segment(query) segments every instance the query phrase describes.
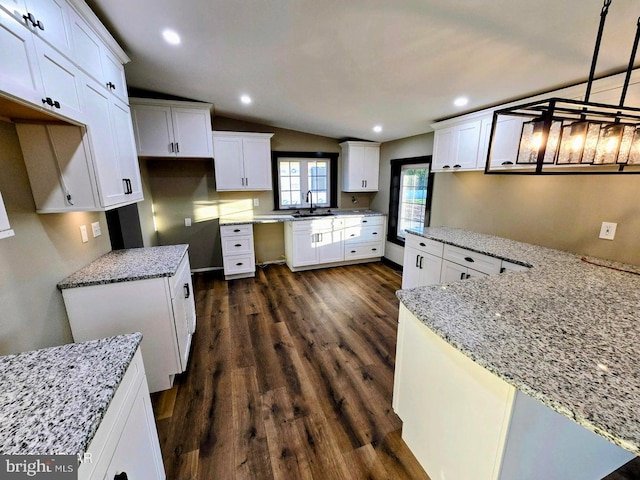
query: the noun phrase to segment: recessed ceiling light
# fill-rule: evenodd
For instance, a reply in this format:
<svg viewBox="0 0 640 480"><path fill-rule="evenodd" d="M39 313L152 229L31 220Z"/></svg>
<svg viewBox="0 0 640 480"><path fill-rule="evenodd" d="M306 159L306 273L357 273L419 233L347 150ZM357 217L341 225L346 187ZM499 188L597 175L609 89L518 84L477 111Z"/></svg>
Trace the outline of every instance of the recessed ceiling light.
<svg viewBox="0 0 640 480"><path fill-rule="evenodd" d="M373 127L373 131L377 133L380 133L382 131L382 127L381 125L377 125Z"/></svg>
<svg viewBox="0 0 640 480"><path fill-rule="evenodd" d="M170 29L165 29L162 33L164 40L168 43L172 45L177 45L181 43L181 39L177 32L174 31Z"/></svg>
<svg viewBox="0 0 640 480"><path fill-rule="evenodd" d="M464 106L468 104L469 100L467 97L459 97L454 100L454 105L460 107Z"/></svg>
<svg viewBox="0 0 640 480"><path fill-rule="evenodd" d="M246 95L241 95L240 100L243 104L247 105L252 103L252 100L250 96L245 94Z"/></svg>

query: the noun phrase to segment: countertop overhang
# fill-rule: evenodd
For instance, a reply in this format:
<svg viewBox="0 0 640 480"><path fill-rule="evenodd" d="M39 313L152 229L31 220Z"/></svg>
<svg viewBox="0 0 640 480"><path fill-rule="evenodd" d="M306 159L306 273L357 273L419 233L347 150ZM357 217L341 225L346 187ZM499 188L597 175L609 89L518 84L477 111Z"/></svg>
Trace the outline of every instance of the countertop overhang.
<svg viewBox="0 0 640 480"><path fill-rule="evenodd" d="M397 297L420 321L454 347L505 381L562 414L635 454L640 455L640 333L640 267L586 257L492 236L445 227L432 227L410 232L421 236L532 267L529 271L507 273L457 282L397 291Z"/></svg>
<svg viewBox="0 0 640 480"><path fill-rule="evenodd" d="M383 213L367 209L359 210L332 210L320 209L320 212L326 212L330 211L331 215L321 216L303 216L297 217L293 216L293 210L290 214L288 211L278 211L268 214L240 214L224 216L219 219L219 225L255 224L276 223L299 221L318 219L337 218L348 216L383 216ZM301 213L307 213L304 209L300 209Z"/></svg>

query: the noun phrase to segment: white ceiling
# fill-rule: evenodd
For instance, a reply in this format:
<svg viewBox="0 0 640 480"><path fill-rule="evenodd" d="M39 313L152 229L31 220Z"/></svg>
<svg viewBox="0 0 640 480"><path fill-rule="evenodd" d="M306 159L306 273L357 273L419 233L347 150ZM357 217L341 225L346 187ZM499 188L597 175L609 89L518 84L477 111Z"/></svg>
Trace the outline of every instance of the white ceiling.
<svg viewBox="0 0 640 480"><path fill-rule="evenodd" d="M126 68L128 83L133 87L214 103L216 114L336 138L355 138L386 141L431 131L430 124L435 120L581 81L587 80L603 0L142 0L87 0L133 61ZM626 70L640 10L639 0L613 0L607 18L597 71L599 75ZM170 27L180 34L183 42L175 48L164 43L160 31ZM459 95L469 96L470 102L465 108L455 107L452 102ZM255 101L249 106L241 105L239 95L249 94ZM375 123L384 126L380 135L371 131Z"/></svg>

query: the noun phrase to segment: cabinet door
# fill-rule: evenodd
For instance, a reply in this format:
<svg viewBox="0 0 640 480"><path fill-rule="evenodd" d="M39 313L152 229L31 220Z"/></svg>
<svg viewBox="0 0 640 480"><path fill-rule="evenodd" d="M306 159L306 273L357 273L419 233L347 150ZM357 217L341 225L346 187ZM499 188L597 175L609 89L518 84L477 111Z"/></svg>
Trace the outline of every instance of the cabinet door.
<svg viewBox="0 0 640 480"><path fill-rule="evenodd" d="M104 47L101 49L103 73L103 83L109 90L113 94L124 103L128 104L128 95L124 70L124 67L120 61Z"/></svg>
<svg viewBox="0 0 640 480"><path fill-rule="evenodd" d="M79 14L71 7L69 13L71 32L75 47L75 60L77 65L95 80L101 84L103 80L102 65L102 42L98 37L93 30Z"/></svg>
<svg viewBox="0 0 640 480"><path fill-rule="evenodd" d="M477 169L484 169L487 161L488 148L491 132L493 117L492 116L481 119L480 136L480 140L476 162Z"/></svg>
<svg viewBox="0 0 640 480"><path fill-rule="evenodd" d="M214 164L216 180L216 190L221 191L227 190L231 191L244 189L245 175L243 164L243 143L241 137L214 137L213 141L214 147Z"/></svg>
<svg viewBox="0 0 640 480"><path fill-rule="evenodd" d="M39 66L46 98L56 102L55 107L43 102L40 104L55 112L82 124L86 124L86 118L83 114L82 89L82 80L78 68L58 52L41 40L34 38L35 42Z"/></svg>
<svg viewBox="0 0 640 480"><path fill-rule="evenodd" d="M91 211L100 209L98 193L95 189L94 172L90 161L91 153L84 128L68 125L15 124L22 151L37 212L46 213L73 211Z"/></svg>
<svg viewBox="0 0 640 480"><path fill-rule="evenodd" d="M440 283L448 283L465 279L468 272L467 267L461 266L455 263L443 259L442 264L442 268L441 272Z"/></svg>
<svg viewBox="0 0 640 480"><path fill-rule="evenodd" d="M421 253L419 263L420 273L418 286L432 285L441 283L441 271L443 262L441 258L436 256L425 253Z"/></svg>
<svg viewBox="0 0 640 480"><path fill-rule="evenodd" d="M413 288L419 286L420 274L420 269L419 264L421 255L420 251L412 247L405 245L404 259L403 264L402 289Z"/></svg>
<svg viewBox="0 0 640 480"><path fill-rule="evenodd" d="M352 145L348 147L347 154L347 158L343 167L346 169L346 175L344 175L344 182L343 189L346 191L355 192L365 190L363 172L365 160L365 147Z"/></svg>
<svg viewBox="0 0 640 480"><path fill-rule="evenodd" d="M243 154L245 178L245 189L254 190L272 190L272 185L271 164L270 139L254 138L245 138L243 141Z"/></svg>
<svg viewBox="0 0 640 480"><path fill-rule="evenodd" d="M516 164L516 162L520 139L522 131L522 125L527 119L523 117L510 117L502 116L497 123L495 133L491 147L491 167L508 167Z"/></svg>
<svg viewBox="0 0 640 480"><path fill-rule="evenodd" d="M43 89L34 42L31 33L17 22L3 10L0 10L0 63L2 67L0 71L0 91L12 96L22 99L38 106L42 105ZM6 4L11 2L3 2Z"/></svg>
<svg viewBox="0 0 640 480"><path fill-rule="evenodd" d="M213 157L213 153L210 114L209 110L171 107L171 111L173 126L174 137L176 144L175 150L178 157Z"/></svg>
<svg viewBox="0 0 640 480"><path fill-rule="evenodd" d="M133 105L131 109L134 132L137 148L138 156L148 156L165 157L175 155L174 150L174 141L171 114L170 108L162 106L140 105Z"/></svg>
<svg viewBox="0 0 640 480"><path fill-rule="evenodd" d="M479 146L481 122L479 120L456 127L455 140L455 159L453 169L475 169L477 161L478 150Z"/></svg>
<svg viewBox="0 0 640 480"><path fill-rule="evenodd" d="M172 300L173 311L175 323L175 329L182 369L182 372L186 370L188 361L192 334L195 327L195 306L193 298L193 289L189 265L188 261L184 261L180 265L176 274L176 278L171 280L177 285Z"/></svg>
<svg viewBox="0 0 640 480"><path fill-rule="evenodd" d="M317 233L312 233L311 228L308 229L293 231L293 267L312 265L315 265L319 263L318 250L319 237Z"/></svg>
<svg viewBox="0 0 640 480"><path fill-rule="evenodd" d="M344 230L341 229L337 230L321 230L316 235L316 247L318 250L318 263L326 263L339 262L344 260L344 249L343 234Z"/></svg>
<svg viewBox="0 0 640 480"><path fill-rule="evenodd" d="M87 112L87 127L93 155L93 160L96 172L102 205L106 207L126 202L126 186L123 182L123 177L118 160L118 153L115 133L111 117L111 99L107 91L95 82L88 81L85 88L85 104Z"/></svg>
<svg viewBox="0 0 640 480"><path fill-rule="evenodd" d="M40 26L33 26L32 23L21 18L33 33L45 41L67 57L73 59L75 58L71 31L69 27L68 6L65 0L26 0L28 13L31 13Z"/></svg>
<svg viewBox="0 0 640 480"><path fill-rule="evenodd" d="M110 462L104 480L112 480L122 473L127 475L122 478L137 479L163 480L165 477L154 418L150 401L146 388L141 387L129 412L122 412L128 415L125 425Z"/></svg>
<svg viewBox="0 0 640 480"><path fill-rule="evenodd" d="M130 110L128 106L112 98L110 105L110 110L117 154L117 159L121 177L121 181L126 181L124 202L131 203L143 200L142 182L140 178L140 174L138 158L136 152Z"/></svg>
<svg viewBox="0 0 640 480"><path fill-rule="evenodd" d="M364 146L364 153L362 175L365 182L364 187L366 191L378 191L379 169L379 146L370 146L372 147Z"/></svg>
<svg viewBox="0 0 640 480"><path fill-rule="evenodd" d="M454 164L454 128L446 128L435 132L434 139L434 143L433 166L434 170L447 170L452 168Z"/></svg>

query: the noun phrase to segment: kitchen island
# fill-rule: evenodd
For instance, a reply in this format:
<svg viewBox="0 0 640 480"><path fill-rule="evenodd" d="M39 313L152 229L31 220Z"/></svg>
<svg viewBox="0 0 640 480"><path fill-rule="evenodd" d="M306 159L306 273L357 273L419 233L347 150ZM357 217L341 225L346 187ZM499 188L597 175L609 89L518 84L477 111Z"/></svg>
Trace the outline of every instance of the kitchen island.
<svg viewBox="0 0 640 480"><path fill-rule="evenodd" d="M494 435L492 463L486 466L487 478L560 478L543 474L582 462L571 455L583 454L594 461L590 478L598 478L640 453L640 425L637 414L640 403L640 353L636 347L640 337L638 306L640 302L640 268L573 254L457 229L433 227L411 233L532 268L527 270L399 291L401 309L393 407L404 421L403 436L429 474L436 478L464 478L447 469L458 467L431 457L425 446L434 435L439 445L456 445L458 462L473 461L473 452L464 452L463 444L487 447L491 442L487 435ZM464 393L465 398L437 398L439 388L434 385L415 385L439 381L429 375L435 371L449 385L472 379L469 388L454 388L450 392ZM441 421L441 431L431 423L419 425L433 400L452 411L453 421ZM459 424L455 433L457 419L468 418L472 421L485 418L493 430L476 430L486 435L473 439L474 428ZM416 344L416 335L432 343L437 356L422 354L424 345ZM564 453L553 446L562 443L565 434L575 449ZM478 407L485 393L494 410ZM461 371L441 372L448 361ZM443 412L436 412L430 421L438 423L443 419ZM586 455L580 448L589 445Z"/></svg>
<svg viewBox="0 0 640 480"><path fill-rule="evenodd" d="M142 472L145 478L164 479L161 455L139 348L142 336L135 333L81 343L68 344L41 350L0 357L0 455L77 455L83 461L79 469L79 478L114 478L106 473L114 471Z"/></svg>

